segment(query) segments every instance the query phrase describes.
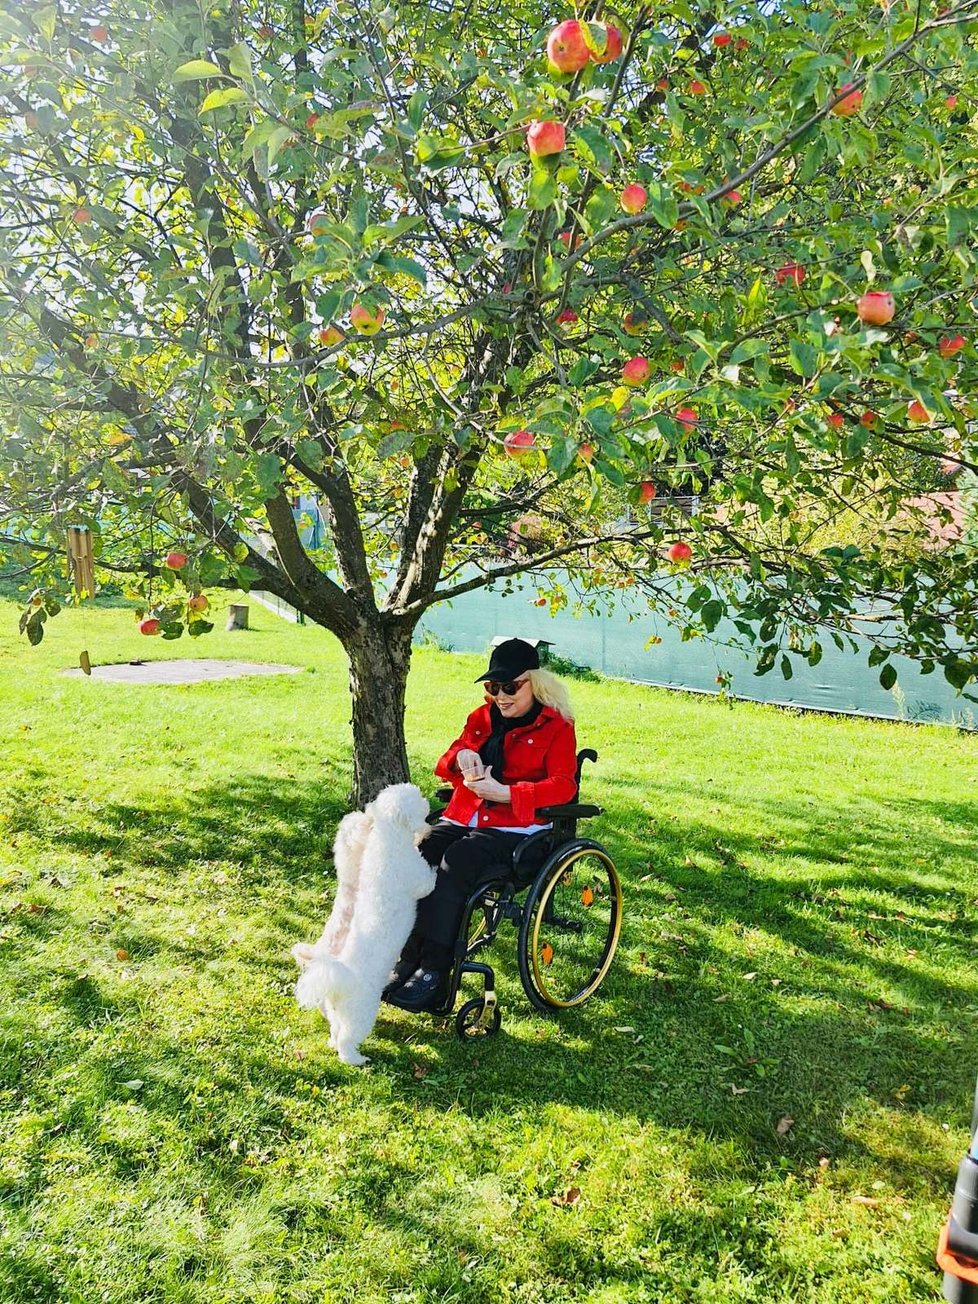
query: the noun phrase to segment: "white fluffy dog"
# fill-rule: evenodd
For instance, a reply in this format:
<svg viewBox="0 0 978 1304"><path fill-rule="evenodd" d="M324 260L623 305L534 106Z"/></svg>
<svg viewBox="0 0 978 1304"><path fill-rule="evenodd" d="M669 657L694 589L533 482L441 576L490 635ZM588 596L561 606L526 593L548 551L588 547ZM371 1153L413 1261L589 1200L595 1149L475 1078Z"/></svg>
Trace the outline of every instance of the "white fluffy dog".
<svg viewBox="0 0 978 1304"><path fill-rule="evenodd" d="M372 1030L380 1008L382 991L414 924L418 900L433 891L436 871L421 857L416 845L428 831L428 802L414 784L395 784L383 790L364 812L345 816L337 833L336 851L339 886L335 908L317 944L297 944L292 951L302 971L296 987L297 1001L305 1008L319 1008L331 1024L330 1042L343 1062L357 1066L368 1062L358 1048Z"/></svg>

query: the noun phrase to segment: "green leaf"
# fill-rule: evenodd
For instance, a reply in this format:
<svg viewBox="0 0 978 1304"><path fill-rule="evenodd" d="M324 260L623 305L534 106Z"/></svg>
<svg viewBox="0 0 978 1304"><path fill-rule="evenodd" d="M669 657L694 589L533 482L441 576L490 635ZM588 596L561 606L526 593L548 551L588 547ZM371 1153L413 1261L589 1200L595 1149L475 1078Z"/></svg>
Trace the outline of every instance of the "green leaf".
<svg viewBox="0 0 978 1304"><path fill-rule="evenodd" d="M199 115L232 105L249 101L249 95L241 87L229 87L210 92L205 98L198 111Z"/></svg>
<svg viewBox="0 0 978 1304"><path fill-rule="evenodd" d="M271 166L280 151L285 144L293 135L292 129L287 126L276 126L268 138L268 165Z"/></svg>
<svg viewBox="0 0 978 1304"><path fill-rule="evenodd" d="M949 205L944 213L947 227L947 243L949 247L970 243L972 232L978 224L978 209Z"/></svg>
<svg viewBox="0 0 978 1304"><path fill-rule="evenodd" d="M276 454L266 452L259 457L255 470L256 478L265 500L272 498L278 490L283 474L282 462Z"/></svg>
<svg viewBox="0 0 978 1304"><path fill-rule="evenodd" d="M799 375L807 379L812 377L817 369L818 353L812 346L796 338L792 338L789 349L789 359L793 370Z"/></svg>
<svg viewBox="0 0 978 1304"><path fill-rule="evenodd" d="M781 658L780 667L784 680L790 680L793 676L793 669L789 657L784 653Z"/></svg>
<svg viewBox="0 0 978 1304"><path fill-rule="evenodd" d="M176 83L200 79L215 76L223 76L221 68L213 63L202 59L196 59L185 63L178 67L173 74L172 80Z"/></svg>
<svg viewBox="0 0 978 1304"><path fill-rule="evenodd" d="M615 157L606 139L599 129L590 125L584 125L571 132L571 144L573 151L582 162L591 166L601 173L606 174L612 171L615 165Z"/></svg>
<svg viewBox="0 0 978 1304"><path fill-rule="evenodd" d="M241 41L228 49L228 64L230 72L233 76L246 83L253 91L255 82L251 64L251 57L249 47Z"/></svg>
<svg viewBox="0 0 978 1304"><path fill-rule="evenodd" d="M531 210L539 211L547 208L552 205L556 197L556 181L554 175L543 166L534 166L531 176L528 192L528 203Z"/></svg>
<svg viewBox="0 0 978 1304"><path fill-rule="evenodd" d="M943 672L946 680L959 691L963 690L970 681L978 675L978 663L966 661L962 659L956 659L944 665Z"/></svg>
<svg viewBox="0 0 978 1304"><path fill-rule="evenodd" d="M214 627L214 623L201 619L192 619L187 626L187 631L190 637L195 638L213 631Z"/></svg>
<svg viewBox="0 0 978 1304"><path fill-rule="evenodd" d="M897 672L895 668L892 664L887 664L882 667L879 676L879 681L881 686L887 690L891 689L897 681Z"/></svg>
<svg viewBox="0 0 978 1304"><path fill-rule="evenodd" d="M599 361L588 357L579 357L568 372L567 376L569 383L573 386L580 386L586 383L594 373L598 371L601 365Z"/></svg>
<svg viewBox="0 0 978 1304"><path fill-rule="evenodd" d="M427 285L427 275L425 269L414 259L404 256L394 256L384 249L377 257L376 261L378 265L392 271L399 272L410 277L416 281L423 287Z"/></svg>
<svg viewBox="0 0 978 1304"><path fill-rule="evenodd" d="M37 8L31 16L36 30L49 42L54 40L57 21L57 4L49 4Z"/></svg>
<svg viewBox="0 0 978 1304"><path fill-rule="evenodd" d="M678 203L672 189L657 181L650 181L647 188L649 208L659 225L670 230L674 228L679 216Z"/></svg>

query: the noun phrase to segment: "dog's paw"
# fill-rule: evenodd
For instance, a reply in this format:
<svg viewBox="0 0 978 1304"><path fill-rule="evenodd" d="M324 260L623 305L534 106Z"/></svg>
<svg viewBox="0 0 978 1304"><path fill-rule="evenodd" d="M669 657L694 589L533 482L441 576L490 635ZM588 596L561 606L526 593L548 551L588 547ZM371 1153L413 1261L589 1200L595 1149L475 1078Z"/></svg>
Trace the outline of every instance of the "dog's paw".
<svg viewBox="0 0 978 1304"><path fill-rule="evenodd" d="M346 1064L359 1067L369 1063L369 1057L363 1055L355 1048L345 1048L337 1047L338 1055L340 1061Z"/></svg>

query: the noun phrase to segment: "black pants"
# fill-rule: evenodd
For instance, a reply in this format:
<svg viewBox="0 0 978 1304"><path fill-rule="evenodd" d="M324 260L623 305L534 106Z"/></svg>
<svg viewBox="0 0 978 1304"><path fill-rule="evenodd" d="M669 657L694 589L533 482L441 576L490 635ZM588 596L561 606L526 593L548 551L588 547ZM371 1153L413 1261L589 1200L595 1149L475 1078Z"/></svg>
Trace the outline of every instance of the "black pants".
<svg viewBox="0 0 978 1304"><path fill-rule="evenodd" d="M424 859L438 870L435 887L431 894L419 901L414 931L405 949L405 959L416 953L422 966L438 969L450 968L466 900L478 887L504 875L510 864L513 853L527 835L488 829L469 828L440 820L418 847ZM531 862L541 862L545 848L537 846L529 852Z"/></svg>

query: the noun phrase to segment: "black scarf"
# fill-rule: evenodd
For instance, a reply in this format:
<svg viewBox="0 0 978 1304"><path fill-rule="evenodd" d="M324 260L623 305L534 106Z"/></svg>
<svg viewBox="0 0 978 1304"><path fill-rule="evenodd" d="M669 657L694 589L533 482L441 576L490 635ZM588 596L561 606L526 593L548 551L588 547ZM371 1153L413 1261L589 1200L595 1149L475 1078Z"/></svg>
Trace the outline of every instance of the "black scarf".
<svg viewBox="0 0 978 1304"><path fill-rule="evenodd" d="M490 707L491 733L480 748L478 753L484 765L492 768L492 777L501 783L506 783L503 773L505 735L512 729L525 726L533 722L541 711L543 705L535 699L530 710L521 717L507 719L500 712L494 702Z"/></svg>

